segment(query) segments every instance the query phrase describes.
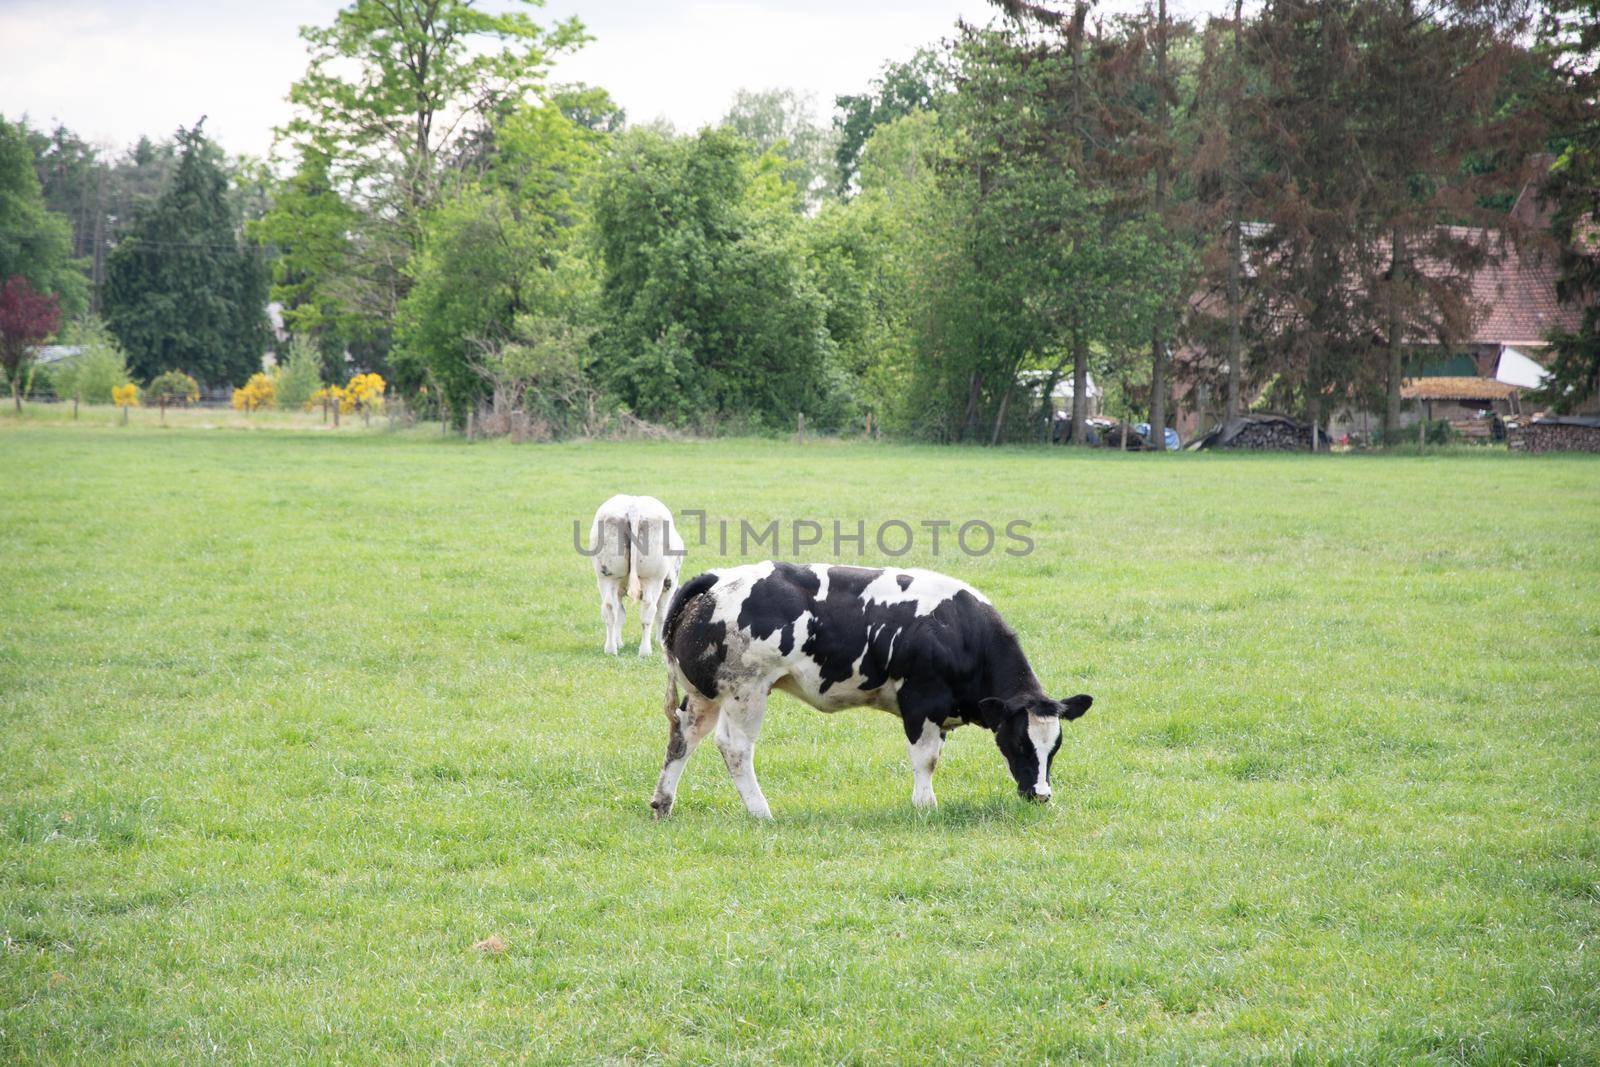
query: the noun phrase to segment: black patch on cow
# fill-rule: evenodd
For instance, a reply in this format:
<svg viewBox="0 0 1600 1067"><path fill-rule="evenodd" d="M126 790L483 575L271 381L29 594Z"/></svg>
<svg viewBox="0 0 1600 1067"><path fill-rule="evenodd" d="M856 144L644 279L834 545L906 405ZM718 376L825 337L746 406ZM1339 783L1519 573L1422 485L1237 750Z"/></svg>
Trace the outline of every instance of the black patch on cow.
<svg viewBox="0 0 1600 1067"><path fill-rule="evenodd" d="M681 586L673 598L663 625L663 643L668 657L702 696L713 697L717 694L717 673L726 657L726 624L712 619L717 604L710 591L719 579L716 574L707 571Z"/></svg>
<svg viewBox="0 0 1600 1067"><path fill-rule="evenodd" d="M901 590L904 591L908 589L913 580L911 575L902 573L896 576L896 580Z"/></svg>
<svg viewBox="0 0 1600 1067"><path fill-rule="evenodd" d="M833 685L851 677L859 660L865 680L860 688L866 692L880 687L887 678L887 664L883 655L874 660L868 645L878 638L885 654L889 642L905 621L885 605L868 605L861 596L865 588L883 573L876 569L837 566L828 568L828 586L826 598L812 603L814 623L802 651L818 664L820 679L819 691L825 693ZM909 612L914 612L914 605L905 605Z"/></svg>
<svg viewBox="0 0 1600 1067"><path fill-rule="evenodd" d="M738 628L749 633L757 640L764 640L781 631L779 653L787 656L794 646L795 625L800 616L814 607L816 594L820 587L820 579L811 569L785 563L776 563L771 574L753 583L741 608L737 621Z"/></svg>

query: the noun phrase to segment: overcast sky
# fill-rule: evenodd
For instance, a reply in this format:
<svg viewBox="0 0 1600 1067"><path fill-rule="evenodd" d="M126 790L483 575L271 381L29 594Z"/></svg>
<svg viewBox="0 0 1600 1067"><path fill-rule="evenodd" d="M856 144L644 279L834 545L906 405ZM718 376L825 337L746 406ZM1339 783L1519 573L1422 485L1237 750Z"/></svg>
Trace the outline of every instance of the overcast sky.
<svg viewBox="0 0 1600 1067"><path fill-rule="evenodd" d="M206 129L230 152L266 153L273 128L288 115L284 95L307 61L298 26L328 23L343 3L332 0L0 0L0 113L13 119L25 112L36 126L59 120L94 141L122 147L144 133L162 136L207 114ZM981 0L547 0L541 20L578 15L596 39L557 68L557 80L581 80L606 87L637 122L662 116L689 130L720 118L737 88L793 87L816 94L819 118L829 116L834 94L859 90L887 59L904 59L919 45L949 35L958 16L987 20L991 8Z"/></svg>
<svg viewBox="0 0 1600 1067"><path fill-rule="evenodd" d="M328 24L346 0L0 0L0 114L14 119L25 112L36 126L61 121L92 141L121 148L145 133L162 137L206 114L206 130L232 153L266 154L273 128L287 117L286 89L305 69L306 55L297 31L302 24ZM986 0L547 0L540 20L579 16L595 40L558 66L555 79L604 85L637 122L664 117L683 130L719 120L737 88L792 87L814 94L819 120L831 117L833 96L860 90L886 61L905 59L919 46L951 35L958 17L987 22L994 10ZM1096 10L1137 10L1144 0L1102 0ZM1173 0L1174 11L1199 13L1205 0ZM510 0L485 0L486 6L505 7Z"/></svg>

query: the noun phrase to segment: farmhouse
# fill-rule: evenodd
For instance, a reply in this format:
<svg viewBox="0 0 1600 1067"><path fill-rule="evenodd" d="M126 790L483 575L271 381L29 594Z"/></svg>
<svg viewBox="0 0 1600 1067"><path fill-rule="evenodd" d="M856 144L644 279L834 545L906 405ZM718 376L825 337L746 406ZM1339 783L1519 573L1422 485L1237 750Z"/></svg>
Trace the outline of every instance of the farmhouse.
<svg viewBox="0 0 1600 1067"><path fill-rule="evenodd" d="M1531 183L1523 189L1509 215L1524 236L1522 242L1503 241L1494 231L1451 226L1450 235L1481 245L1488 253L1487 262L1470 276L1471 325L1465 336L1448 351L1440 350L1432 338L1416 336L1414 350L1423 364L1417 375L1404 381L1402 425L1414 425L1419 418L1446 419L1462 424L1490 413L1503 416L1522 414L1522 393L1540 384L1548 335L1555 330L1576 330L1580 324L1582 308L1556 299L1557 266L1554 243L1549 239L1549 220ZM1178 372L1174 398L1175 424L1185 440L1216 425L1223 415L1216 357L1193 345L1173 352ZM1326 432L1335 438L1378 426L1379 412L1344 409L1332 410ZM1219 314L1215 295L1197 295L1190 306L1211 315ZM1446 268L1425 258L1417 263L1425 275L1441 276Z"/></svg>

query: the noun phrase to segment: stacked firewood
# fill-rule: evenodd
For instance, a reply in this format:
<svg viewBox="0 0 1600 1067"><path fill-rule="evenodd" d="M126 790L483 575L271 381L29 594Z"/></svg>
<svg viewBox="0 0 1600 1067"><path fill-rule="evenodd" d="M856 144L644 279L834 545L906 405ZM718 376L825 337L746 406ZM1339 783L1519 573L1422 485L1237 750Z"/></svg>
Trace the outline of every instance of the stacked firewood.
<svg viewBox="0 0 1600 1067"><path fill-rule="evenodd" d="M1507 428L1507 442L1509 450L1533 453L1566 452L1600 452L1600 418L1569 417L1554 419L1539 419L1531 422L1509 424Z"/></svg>
<svg viewBox="0 0 1600 1067"><path fill-rule="evenodd" d="M1266 414L1251 414L1236 419L1213 429L1197 441L1192 448L1220 448L1265 451L1310 451L1312 444L1312 430L1310 425L1282 415ZM1327 448L1326 439L1318 441L1319 448Z"/></svg>

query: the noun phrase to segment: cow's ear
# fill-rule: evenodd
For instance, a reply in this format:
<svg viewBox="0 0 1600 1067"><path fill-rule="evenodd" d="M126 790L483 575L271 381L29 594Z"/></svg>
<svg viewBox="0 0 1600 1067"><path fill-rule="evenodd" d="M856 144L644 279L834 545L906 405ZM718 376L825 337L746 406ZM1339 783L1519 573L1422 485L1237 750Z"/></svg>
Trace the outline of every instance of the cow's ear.
<svg viewBox="0 0 1600 1067"><path fill-rule="evenodd" d="M991 697L981 699L978 704L979 710L992 719L1000 719L1009 716L1010 710L1003 700Z"/></svg>
<svg viewBox="0 0 1600 1067"><path fill-rule="evenodd" d="M1063 720L1070 721L1080 718L1093 704L1092 696L1085 694L1078 694L1060 702L1060 716Z"/></svg>

